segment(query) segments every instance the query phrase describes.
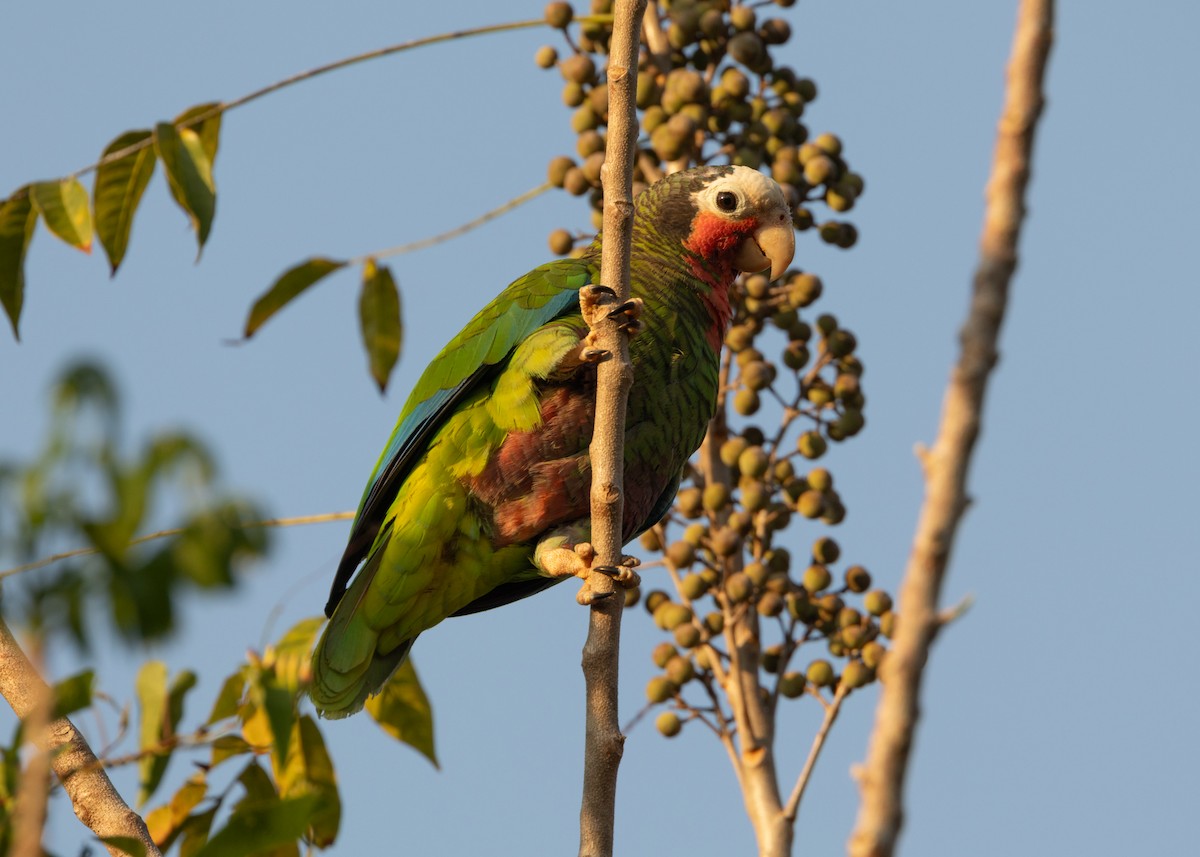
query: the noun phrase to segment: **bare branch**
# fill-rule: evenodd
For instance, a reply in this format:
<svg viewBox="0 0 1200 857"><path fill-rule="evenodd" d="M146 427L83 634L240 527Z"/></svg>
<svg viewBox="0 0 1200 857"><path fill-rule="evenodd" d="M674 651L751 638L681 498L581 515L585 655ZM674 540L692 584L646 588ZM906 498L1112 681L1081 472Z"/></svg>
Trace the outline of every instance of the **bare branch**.
<svg viewBox="0 0 1200 857"><path fill-rule="evenodd" d="M57 718L31 736L37 746L51 756L51 766L71 800L76 816L99 837L130 837L143 843L147 855L160 855L159 850L151 839L144 822L124 801L114 787L85 739L67 718ZM39 702L50 698L51 691L20 648L4 621L0 617L0 691L18 717L31 725L36 721ZM123 857L125 852L113 846L105 846L114 857Z"/></svg>
<svg viewBox="0 0 1200 857"><path fill-rule="evenodd" d="M589 630L582 657L586 686L586 738L579 854L583 857L612 857L616 779L624 742L618 723L617 690L620 621L623 608L623 594L613 594L613 581L593 571L586 584L596 594L610 593L591 604ZM617 0L614 10L614 30L607 70L609 105L607 144L602 176L605 197L601 282L616 292L618 303L630 298L630 261L633 218L632 178L637 129L635 102L640 28L647 0ZM595 427L589 454L592 472L591 503L591 536L599 564L617 565L621 562L622 526L623 445L627 394L633 380L627 338L618 328L616 319L587 320L598 335L598 347L609 350L615 357L598 367Z"/></svg>
<svg viewBox="0 0 1200 857"><path fill-rule="evenodd" d="M881 666L882 690L866 761L860 772L862 804L847 850L852 857L891 857L903 822L902 792L919 712L920 685L929 650L941 623L937 605L957 526L967 502L966 483L971 454L980 430L983 403L988 377L998 358L997 343L1017 254L1036 123L1043 107L1043 81L1053 34L1054 0L1022 0L1019 8L1004 109L999 125L991 178L988 187L979 265L975 275L971 307L961 334L961 352L946 392L937 441L923 458L926 474L926 493L899 599L897 631L893 648Z"/></svg>
<svg viewBox="0 0 1200 857"><path fill-rule="evenodd" d="M784 817L791 822L795 820L799 805L830 730L840 711L841 704L849 692L844 685L839 685L832 703L826 706L823 721L814 739L805 763L792 792L784 808Z"/></svg>

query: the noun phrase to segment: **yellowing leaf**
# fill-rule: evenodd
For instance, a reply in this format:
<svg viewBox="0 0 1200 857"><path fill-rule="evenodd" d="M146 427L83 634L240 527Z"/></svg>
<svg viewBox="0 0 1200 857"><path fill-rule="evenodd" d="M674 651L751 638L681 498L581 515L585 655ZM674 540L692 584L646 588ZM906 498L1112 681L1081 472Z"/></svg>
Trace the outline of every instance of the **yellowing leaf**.
<svg viewBox="0 0 1200 857"><path fill-rule="evenodd" d="M15 338L19 339L19 320L23 304L25 283L24 268L24 258L36 224L37 216L32 206L28 188L24 188L0 204L0 301L10 322Z"/></svg>
<svg viewBox="0 0 1200 857"><path fill-rule="evenodd" d="M370 715L388 734L419 751L428 758L435 767L439 767L435 752L432 713L429 701L421 685L410 656L396 671L384 685L380 693L366 701L365 708Z"/></svg>
<svg viewBox="0 0 1200 857"><path fill-rule="evenodd" d="M154 147L147 146L110 162L101 164L97 170L93 193L95 229L110 262L111 273L115 274L126 253L134 215L153 172L156 161ZM120 135L107 146L102 157L112 154L150 139L153 133L148 130L136 130Z"/></svg>
<svg viewBox="0 0 1200 857"><path fill-rule="evenodd" d="M301 620L284 634L271 648L273 656L273 669L277 681L294 696L311 681L311 655L317 634L326 620L322 615Z"/></svg>
<svg viewBox="0 0 1200 857"><path fill-rule="evenodd" d="M359 304L360 326L364 347L367 353L370 372L382 392L386 389L390 375L398 359L402 338L399 291L389 269L385 266L378 265L374 259L368 259L364 265L362 287Z"/></svg>
<svg viewBox="0 0 1200 857"><path fill-rule="evenodd" d="M77 179L69 178L58 181L39 182L30 186L30 197L49 230L67 243L90 254L93 234L92 221L88 201L87 191Z"/></svg>
<svg viewBox="0 0 1200 857"><path fill-rule="evenodd" d="M251 338L263 324L288 303L297 297L308 288L332 272L346 266L347 262L321 257L313 257L285 271L255 303L251 309L244 328L244 337Z"/></svg>
<svg viewBox="0 0 1200 857"><path fill-rule="evenodd" d="M199 136L202 146L210 164L215 164L217 154L219 146L219 135L222 119L222 113L217 109L222 107L221 102L209 102L189 108L175 118L172 124L177 128L187 126ZM200 122L192 121L197 117L212 113Z"/></svg>
<svg viewBox="0 0 1200 857"><path fill-rule="evenodd" d="M146 815L145 820L152 838L165 852L181 831L191 812L207 794L207 783L203 772L192 776L176 793L169 802Z"/></svg>
<svg viewBox="0 0 1200 857"><path fill-rule="evenodd" d="M155 149L164 166L171 192L178 205L187 213L197 233L198 245L201 250L207 240L215 214L215 186L212 170L212 165L199 135L193 129L178 129L170 123L159 123L154 130Z"/></svg>

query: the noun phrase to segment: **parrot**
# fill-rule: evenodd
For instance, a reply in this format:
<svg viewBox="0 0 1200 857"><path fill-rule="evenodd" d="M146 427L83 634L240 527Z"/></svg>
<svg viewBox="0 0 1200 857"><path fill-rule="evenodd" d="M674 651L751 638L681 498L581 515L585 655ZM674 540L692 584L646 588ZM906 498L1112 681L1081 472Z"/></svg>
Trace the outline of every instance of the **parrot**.
<svg viewBox="0 0 1200 857"><path fill-rule="evenodd" d="M596 366L613 355L597 347L584 319L590 310L607 311L627 334L634 375L625 422L622 545L662 520L671 507L689 457L700 447L717 402L720 353L732 314L730 290L739 272L766 272L776 280L790 265L795 248L791 209L779 184L751 167L709 165L670 174L639 193L633 204L630 301L618 304L613 290L599 283L602 233L579 255L542 264L508 286L451 340L419 377L364 491L324 609L329 621L313 652L309 694L320 716L339 719L359 711L403 662L418 635L446 619L506 605L571 577L586 577L596 557L589 543L590 495L589 447L595 408ZM636 583L635 559L623 556L621 568L597 568L625 587Z"/></svg>

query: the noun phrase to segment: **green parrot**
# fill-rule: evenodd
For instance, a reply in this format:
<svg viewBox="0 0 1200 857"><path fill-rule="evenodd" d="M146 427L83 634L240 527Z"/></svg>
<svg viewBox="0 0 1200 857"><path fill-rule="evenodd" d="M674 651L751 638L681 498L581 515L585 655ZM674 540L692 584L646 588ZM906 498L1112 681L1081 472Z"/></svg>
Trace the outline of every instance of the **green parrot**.
<svg viewBox="0 0 1200 857"><path fill-rule="evenodd" d="M594 346L580 306L608 307L629 333L634 382L628 398L624 448L623 544L629 542L662 518L670 508L688 458L701 444L717 398L720 350L731 316L729 289L738 272L768 271L774 280L789 266L795 247L790 210L780 186L756 170L738 166L706 166L669 175L640 194L635 201L631 265L632 300L617 307L612 290L598 284L602 235L580 257L549 262L515 281L474 317L425 370L407 401L365 490L325 610L330 621L314 651L311 697L323 717L340 718L357 712L403 661L417 636L445 619L512 603L571 576L585 577L591 567L589 446L594 416L596 365L612 355ZM630 559L619 569L603 569L626 586L637 580Z"/></svg>

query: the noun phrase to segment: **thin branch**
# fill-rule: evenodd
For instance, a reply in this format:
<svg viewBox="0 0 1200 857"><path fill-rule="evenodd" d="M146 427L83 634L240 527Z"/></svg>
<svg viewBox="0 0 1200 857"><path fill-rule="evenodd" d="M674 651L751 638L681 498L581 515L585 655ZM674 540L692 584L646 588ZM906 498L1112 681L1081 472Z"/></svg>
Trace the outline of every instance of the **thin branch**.
<svg viewBox="0 0 1200 857"><path fill-rule="evenodd" d="M843 685L839 685L832 703L825 707L824 719L814 739L808 755L791 794L784 808L784 817L790 822L794 822L797 814L798 808L818 758L823 748L830 730L840 711L841 704L849 692Z"/></svg>
<svg viewBox="0 0 1200 857"><path fill-rule="evenodd" d="M354 517L356 513L352 511L344 511L286 518L271 519L243 524L245 528L258 527L285 527L321 523L350 519ZM0 571L0 580L21 573L33 570L67 559L97 554L101 550L92 546L62 552L28 563L5 570ZM162 538L180 535L184 532L184 528L171 528L140 536L130 541L126 547L131 547Z"/></svg>
<svg viewBox="0 0 1200 857"><path fill-rule="evenodd" d="M350 259L350 264L360 264L371 258L377 259L415 252L461 236L540 196L553 188L553 184L545 183L512 199L472 220L450 230L433 236L373 253Z"/></svg>
<svg viewBox="0 0 1200 857"><path fill-rule="evenodd" d="M71 800L76 816L99 837L131 837L144 844L147 856L156 857L161 854L152 840L142 819L125 803L108 778L85 739L67 718L57 718L43 728L33 730L31 737L36 745L51 756L51 766ZM20 719L32 725L39 700L47 699L52 693L18 645L4 621L0 617L0 692ZM106 844L107 851L115 857L123 857L125 851Z"/></svg>
<svg viewBox="0 0 1200 857"><path fill-rule="evenodd" d="M619 632L624 600L620 593L613 595L613 580L593 571L584 585L603 597L591 603L589 630L582 657L586 688L586 727L583 794L580 818L580 857L612 857L616 778L625 740L618 725L618 692ZM637 125L635 102L640 28L647 0L617 0L614 10L614 30L607 70L609 115L605 162L602 168L604 198L601 282L615 292L618 305L629 299L631 245L633 222L632 177ZM614 356L598 367L595 427L589 453L591 465L591 537L598 564L615 566L621 563L623 503L623 449L627 393L633 381L627 338L617 327L617 321L600 312L599 317L586 319L599 338L597 344Z"/></svg>
<svg viewBox="0 0 1200 857"><path fill-rule="evenodd" d="M991 178L988 185L979 265L975 274L971 307L961 334L961 352L947 388L937 440L926 458L926 493L899 598L897 632L892 649L881 666L882 688L867 758L860 775L862 802L854 831L847 845L850 857L891 857L903 822L903 788L919 712L920 687L929 650L941 624L937 605L958 524L967 503L966 482L971 455L980 430L987 380L998 358L997 343L1006 305L1009 284L1017 262L1017 248L1036 126L1044 103L1043 82L1053 35L1054 0L1022 0L1019 8L1003 112L999 125Z"/></svg>
<svg viewBox="0 0 1200 857"><path fill-rule="evenodd" d="M179 128L192 127L280 90L327 73L407 50L456 39L546 25L545 18L493 25L450 32L403 42L341 59L295 74L260 88L229 102L222 102L180 124ZM147 139L115 151L96 162L71 175L77 177L93 171L103 165L118 160L153 145L153 139Z"/></svg>

